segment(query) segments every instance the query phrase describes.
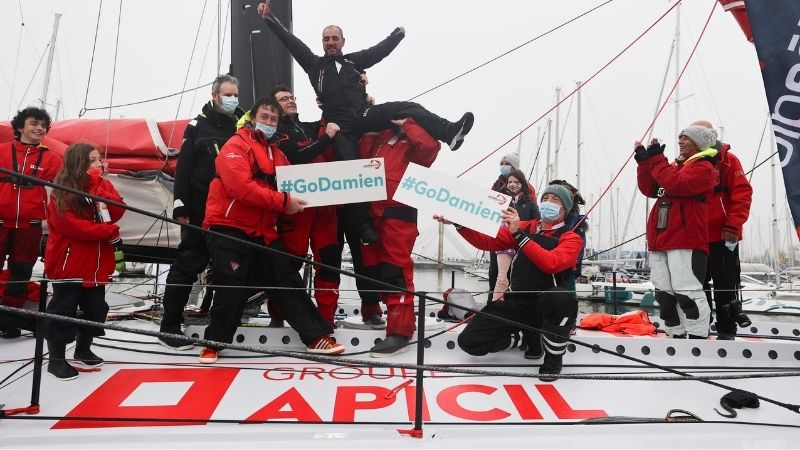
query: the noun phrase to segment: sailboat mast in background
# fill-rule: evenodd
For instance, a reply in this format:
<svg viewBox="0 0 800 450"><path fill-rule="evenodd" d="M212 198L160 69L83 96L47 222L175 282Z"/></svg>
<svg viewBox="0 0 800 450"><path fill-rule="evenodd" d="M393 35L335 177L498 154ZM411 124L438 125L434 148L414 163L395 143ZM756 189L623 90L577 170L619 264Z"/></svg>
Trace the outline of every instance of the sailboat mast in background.
<svg viewBox="0 0 800 450"><path fill-rule="evenodd" d="M47 107L47 99L52 68L55 52L57 38L58 34L59 24L62 14L56 13L51 37L49 45L49 51L45 69L42 93L40 99L41 108L46 109Z"/></svg>

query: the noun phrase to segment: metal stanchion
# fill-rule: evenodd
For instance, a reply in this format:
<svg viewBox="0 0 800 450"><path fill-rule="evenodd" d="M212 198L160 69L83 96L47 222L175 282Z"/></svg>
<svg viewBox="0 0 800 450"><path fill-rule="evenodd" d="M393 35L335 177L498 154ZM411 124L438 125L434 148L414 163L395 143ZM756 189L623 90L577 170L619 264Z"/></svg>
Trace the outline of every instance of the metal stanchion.
<svg viewBox="0 0 800 450"><path fill-rule="evenodd" d="M614 315L618 315L617 304L617 272L613 270L612 275L612 299L613 303Z"/></svg>
<svg viewBox="0 0 800 450"><path fill-rule="evenodd" d="M36 409L28 413L35 414L39 412L39 403L41 383L43 360L44 334L44 318L36 318L36 335L34 365L32 387L31 401L30 410ZM44 313L46 309L48 280L41 280L40 285L40 290L38 311Z"/></svg>
<svg viewBox="0 0 800 450"><path fill-rule="evenodd" d="M418 304L417 331L417 366L424 366L425 330L425 308L427 292L418 292L419 297ZM423 408L423 395L424 371L421 369L416 369L416 376L415 403L415 419L412 437L421 438L423 432L422 428Z"/></svg>

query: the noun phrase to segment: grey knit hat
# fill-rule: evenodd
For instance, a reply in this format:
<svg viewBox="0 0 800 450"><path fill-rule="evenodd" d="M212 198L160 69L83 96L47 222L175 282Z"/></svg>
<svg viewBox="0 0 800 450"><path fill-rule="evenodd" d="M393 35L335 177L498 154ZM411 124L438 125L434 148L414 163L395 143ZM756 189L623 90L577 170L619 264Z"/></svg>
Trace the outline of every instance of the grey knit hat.
<svg viewBox="0 0 800 450"><path fill-rule="evenodd" d="M519 169L520 164L520 160L519 156L515 153L511 153L504 155L501 160L502 163L504 161L510 164L513 168L514 170Z"/></svg>
<svg viewBox="0 0 800 450"><path fill-rule="evenodd" d="M689 126L680 132L679 136L685 136L694 142L700 151L704 150L715 145L717 140L716 135L711 129L700 126Z"/></svg>
<svg viewBox="0 0 800 450"><path fill-rule="evenodd" d="M562 205L568 213L570 211L573 205L573 197L571 192L566 188L560 185L554 184L549 184L542 193L542 197L545 194L553 194L557 196L560 200Z"/></svg>

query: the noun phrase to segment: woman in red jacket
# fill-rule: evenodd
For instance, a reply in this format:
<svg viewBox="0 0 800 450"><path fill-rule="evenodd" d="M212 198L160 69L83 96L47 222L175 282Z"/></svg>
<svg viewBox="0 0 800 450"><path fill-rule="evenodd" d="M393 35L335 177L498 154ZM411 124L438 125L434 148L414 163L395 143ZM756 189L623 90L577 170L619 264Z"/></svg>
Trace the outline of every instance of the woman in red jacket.
<svg viewBox="0 0 800 450"><path fill-rule="evenodd" d="M47 307L47 313L75 317L78 307L82 312L82 319L104 323L108 310L104 297L104 286L115 269L115 251L121 244L117 222L124 213L124 209L56 189L52 192L47 211L48 230L50 234L45 251L45 271L48 277L53 280L53 296ZM58 321L48 321L45 333L49 354L48 372L60 380L70 380L78 377L78 372L66 362L65 353L66 345L77 339L74 356L76 362L86 366L95 367L103 364L103 360L91 351L92 337L105 335L103 328L80 327L70 323ZM103 177L101 156L96 146L88 143L75 143L65 150L63 166L54 179L54 183L121 203L121 198L111 183Z"/></svg>

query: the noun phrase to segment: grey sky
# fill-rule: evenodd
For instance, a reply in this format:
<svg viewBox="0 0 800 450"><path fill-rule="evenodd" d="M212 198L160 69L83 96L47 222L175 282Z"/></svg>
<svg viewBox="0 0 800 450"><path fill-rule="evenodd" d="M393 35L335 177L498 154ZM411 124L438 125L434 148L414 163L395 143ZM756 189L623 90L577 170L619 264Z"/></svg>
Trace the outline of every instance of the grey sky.
<svg viewBox="0 0 800 450"><path fill-rule="evenodd" d="M391 2L360 0L294 1L294 32L319 54L321 29L330 22L342 26L346 38L345 53L373 45L399 25L406 26L407 36L394 53L369 71L369 92L380 101L404 100L499 54L596 5L601 0L560 2L447 0ZM433 168L456 175L524 128L552 106L558 85L567 93L611 59L672 4L663 0L616 0L597 11L469 75L416 100L452 121L468 110L475 112L476 124L463 147L455 154L444 148ZM582 98L582 167L581 190L587 200L596 198L628 156L652 118L675 27L674 11L616 62L584 88ZM14 71L20 28L19 2L2 2L0 59L0 115L7 119L19 104L34 103L42 89L40 68L25 99L21 98L50 37L54 11L63 13L57 48L58 57L48 100L64 99L63 118L74 118L83 105L99 1L95 0L21 0L24 23L16 75ZM724 127L724 135L747 170L753 165L767 110L754 47L746 41L732 17L718 6L703 40L681 83L680 128L701 117ZM183 87L203 4L202 0L123 1L113 103L124 103L179 91ZM119 1L105 0L87 106L94 107L109 104ZM745 229L745 253L760 253L769 243L771 192L769 165L763 165L753 176L755 192L751 217ZM186 87L210 82L216 71L216 0L208 1ZM151 117L162 121L193 116L208 97L208 88L183 97L178 111L179 97L134 107L115 109L111 117ZM632 209L633 217L627 238L644 231L644 199L638 193L632 207L630 201L635 184L635 164L630 162L612 189L620 237L626 213ZM567 100L561 107L562 142L558 177L576 180L576 107ZM685 61L715 0L686 0L681 8L681 61ZM605 248L610 243L612 205L607 195L590 219L592 248ZM319 116L306 74L295 65L295 86L301 117L309 121ZM463 177L488 187L496 176L499 157L518 148L515 140ZM668 104L655 126L655 134L674 150L674 104ZM778 170L779 228L784 249L789 246L790 228L781 178ZM529 170L536 152L537 126L533 126L522 139L522 166ZM434 223L421 215L419 247L431 254L436 246L425 238ZM541 186L545 154L543 148L532 183ZM769 154L767 133L758 160ZM107 117L107 110L86 114L94 118ZM229 49L224 50L223 69L229 64ZM644 248L642 239L628 248ZM229 4L223 0L223 19ZM671 68L667 90L674 80ZM8 95L13 81L13 103Z"/></svg>

